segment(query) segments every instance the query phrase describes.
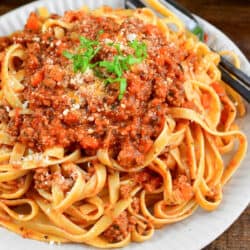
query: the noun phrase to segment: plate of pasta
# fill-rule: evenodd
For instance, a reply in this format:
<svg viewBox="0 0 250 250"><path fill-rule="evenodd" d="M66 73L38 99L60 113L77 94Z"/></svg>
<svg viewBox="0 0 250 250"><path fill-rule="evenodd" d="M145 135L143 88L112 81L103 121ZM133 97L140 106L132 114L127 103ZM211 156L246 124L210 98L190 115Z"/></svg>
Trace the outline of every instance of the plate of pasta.
<svg viewBox="0 0 250 250"><path fill-rule="evenodd" d="M47 249L47 243L58 249L106 248L149 249L183 249L197 250L203 248L228 228L244 210L249 202L250 185L249 156L247 152L247 142L249 138L250 120L246 105L238 94L222 81L218 66L220 55L210 50L207 45L185 29L184 24L172 11L165 10L166 16L160 19L149 9L123 9L123 1L92 1L42 0L27 5L0 17L0 177L0 243L10 250ZM245 72L250 72L249 62L231 40L210 24L198 18L208 35L208 44L227 57Z"/></svg>

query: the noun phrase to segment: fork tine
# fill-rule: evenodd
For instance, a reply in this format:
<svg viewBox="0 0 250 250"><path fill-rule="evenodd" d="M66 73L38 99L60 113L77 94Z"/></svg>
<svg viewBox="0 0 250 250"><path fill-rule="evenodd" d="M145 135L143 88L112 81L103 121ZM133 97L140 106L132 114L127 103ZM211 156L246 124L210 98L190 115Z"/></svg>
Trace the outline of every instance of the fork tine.
<svg viewBox="0 0 250 250"><path fill-rule="evenodd" d="M138 8L142 8L146 6L141 2L138 0L126 0L125 3L125 7L127 8L131 8L133 9Z"/></svg>
<svg viewBox="0 0 250 250"><path fill-rule="evenodd" d="M246 86L241 84L237 79L232 78L232 77L228 71L220 65L219 64L219 68L221 72L222 79L224 82L230 86L235 90L249 103L250 101L250 91Z"/></svg>
<svg viewBox="0 0 250 250"><path fill-rule="evenodd" d="M235 66L222 56L221 55L221 59L220 64L226 69L240 80L247 86L250 87L250 77L247 75L242 71L235 67Z"/></svg>
<svg viewBox="0 0 250 250"><path fill-rule="evenodd" d="M130 2L132 1L126 0L125 3L125 8L128 9L134 9L137 7L132 3Z"/></svg>

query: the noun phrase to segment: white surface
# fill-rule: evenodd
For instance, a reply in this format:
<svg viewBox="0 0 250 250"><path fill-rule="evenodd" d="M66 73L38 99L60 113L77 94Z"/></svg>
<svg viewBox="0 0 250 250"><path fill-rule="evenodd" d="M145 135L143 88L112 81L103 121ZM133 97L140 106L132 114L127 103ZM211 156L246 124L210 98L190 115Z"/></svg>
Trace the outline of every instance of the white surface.
<svg viewBox="0 0 250 250"><path fill-rule="evenodd" d="M247 206L250 200L250 171L249 167L250 161L250 156L248 152L243 164L224 189L224 195L222 203L216 211L209 213L199 209L195 214L184 221L168 226L161 230L156 231L152 239L143 243L135 244L131 244L125 249L148 250L153 249L161 250L165 249L174 250L198 250L204 247L211 242L221 234L234 222ZM118 7L122 5L123 0L107 0L103 1L97 0L41 0L41 1L29 4L0 17L0 36L8 34L18 29L22 29L29 12L40 6L46 6L50 11L62 14L65 9L76 9L87 3L90 8L94 8L102 5L103 3ZM0 250L27 250L31 249L40 250L58 249L62 250L90 248L79 244L61 245L50 245L36 241L21 238L21 237L1 228L0 231ZM247 60L233 42L216 28L205 21L201 20L202 25L204 26L210 37L210 43L218 49L229 49L235 51L239 56L242 63L242 69L249 74L250 72L250 66ZM242 127L248 136L248 142L250 137L250 114L241 121Z"/></svg>

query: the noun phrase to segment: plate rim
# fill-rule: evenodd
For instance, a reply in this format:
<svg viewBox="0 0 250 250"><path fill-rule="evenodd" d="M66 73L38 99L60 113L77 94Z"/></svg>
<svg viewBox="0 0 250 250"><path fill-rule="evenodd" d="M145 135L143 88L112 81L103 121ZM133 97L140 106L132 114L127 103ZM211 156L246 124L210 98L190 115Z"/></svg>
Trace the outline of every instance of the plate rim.
<svg viewBox="0 0 250 250"><path fill-rule="evenodd" d="M250 202L250 194L249 197L244 203L245 204L240 206L242 207L237 208L237 215L234 216L223 228L219 230L220 232L216 234L202 240L199 242L199 246L196 247L194 246L193 250L197 249L197 250L205 247L210 244L224 233L229 227L233 225L236 221L242 214L248 206ZM214 30L227 40L227 42L230 42L233 48L233 50L236 50L240 57L240 60L243 61L246 67L250 68L250 64L248 59L247 57L241 50L235 42L226 34L214 25L201 17L197 15L195 15L198 19L201 24L205 26L210 26L210 28ZM52 0L38 0L33 2L25 4L6 13L0 16L0 24L7 16L12 15L26 9L34 8L34 9L40 6L48 5L51 1ZM57 0L57 2L67 2L67 0ZM246 158L245 161L240 164L247 164ZM88 248L86 245L82 246L81 244L81 247L85 247L86 249ZM13 232L8 230L7 229L8 234ZM249 152L249 148L246 154L246 157ZM222 39L218 39L219 43L223 43L219 41ZM53 6L56 3L52 2ZM159 231L157 229L156 235ZM125 248L129 249L129 246ZM133 247L132 243L130 246L132 246ZM160 231L164 231L164 228L163 230ZM243 71L245 71L244 68ZM1 230L0 233L1 235ZM154 243L153 241L152 244Z"/></svg>

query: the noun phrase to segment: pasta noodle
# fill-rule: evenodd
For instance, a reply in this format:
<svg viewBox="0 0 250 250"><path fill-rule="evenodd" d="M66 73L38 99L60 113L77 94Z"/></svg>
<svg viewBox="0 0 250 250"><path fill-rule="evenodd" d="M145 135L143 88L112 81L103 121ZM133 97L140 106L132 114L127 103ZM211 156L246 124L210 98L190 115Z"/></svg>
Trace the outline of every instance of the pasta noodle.
<svg viewBox="0 0 250 250"><path fill-rule="evenodd" d="M181 221L193 214L198 206L208 211L217 209L222 200L222 189L240 165L247 151L247 139L235 123L237 112L244 116L245 110L241 97L221 81L221 74L218 68L219 56L186 30L180 20L156 1L146 1L166 17L159 19L148 9L126 10L114 10L106 6L93 11L86 9L66 12L64 16L50 15L44 7L31 14L24 29L0 40L1 83L0 100L0 225L25 237L43 241L63 243L70 242L82 243L101 248L123 247L131 242L142 242L151 238L155 230L165 225ZM232 154L231 160L226 164L222 155ZM236 65L240 66L236 56L226 52L221 52L233 57ZM171 29L174 24L177 30Z"/></svg>

